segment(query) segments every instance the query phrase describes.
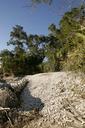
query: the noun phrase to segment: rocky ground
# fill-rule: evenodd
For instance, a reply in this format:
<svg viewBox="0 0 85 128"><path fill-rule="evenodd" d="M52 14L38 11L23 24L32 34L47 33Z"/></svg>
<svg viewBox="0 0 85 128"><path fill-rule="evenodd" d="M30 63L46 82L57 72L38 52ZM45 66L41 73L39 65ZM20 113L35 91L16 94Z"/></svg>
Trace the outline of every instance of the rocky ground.
<svg viewBox="0 0 85 128"><path fill-rule="evenodd" d="M35 114L37 118L34 117L30 119L30 123L27 119L23 126L19 128L85 128L85 75L80 73L81 74L75 74L63 72L56 72L54 73L45 73L33 75L29 75L24 77L23 79L27 79L29 82L22 92L21 95L21 109L23 112L23 114L28 116L29 111L35 113Z"/></svg>
<svg viewBox="0 0 85 128"><path fill-rule="evenodd" d="M85 81L84 74L74 74L62 72L57 72L55 73L47 73L39 74L31 76L26 76L25 78L29 80L28 86L25 88L21 96L22 98L22 109L26 111L35 108L39 108L40 112L40 113L44 116L28 126L27 125L23 128L35 127L34 128L73 128L85 128ZM33 126L30 126L31 125Z"/></svg>

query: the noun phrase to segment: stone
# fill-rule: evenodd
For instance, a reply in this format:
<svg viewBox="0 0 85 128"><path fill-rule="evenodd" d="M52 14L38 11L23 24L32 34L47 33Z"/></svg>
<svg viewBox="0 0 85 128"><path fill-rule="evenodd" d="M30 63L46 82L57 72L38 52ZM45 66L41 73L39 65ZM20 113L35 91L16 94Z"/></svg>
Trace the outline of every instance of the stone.
<svg viewBox="0 0 85 128"><path fill-rule="evenodd" d="M9 107L10 108L15 108L19 106L20 104L20 93L21 93L23 89L26 85L28 82L25 80L23 81L19 84L17 86L17 83L15 87L12 87L12 85L5 83L0 82L0 106L5 108Z"/></svg>

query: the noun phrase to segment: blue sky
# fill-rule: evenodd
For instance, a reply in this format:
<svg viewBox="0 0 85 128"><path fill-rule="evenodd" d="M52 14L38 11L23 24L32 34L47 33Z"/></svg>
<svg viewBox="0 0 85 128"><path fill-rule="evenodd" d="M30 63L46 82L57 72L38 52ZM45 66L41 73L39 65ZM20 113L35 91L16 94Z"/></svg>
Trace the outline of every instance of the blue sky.
<svg viewBox="0 0 85 128"><path fill-rule="evenodd" d="M0 50L7 48L9 47L6 46L6 42L9 40L10 32L11 31L13 26L18 25L16 24L23 26L25 31L29 34L47 34L48 32L48 26L52 23L56 24L58 26L60 20L65 11L69 10L70 8L70 1L72 0L54 0L54 2L52 6L50 7L46 5L43 4L43 7L42 5L36 6L38 7L32 8L26 7L27 3L31 0L0 0ZM81 0L74 0L74 4L76 5L76 4L78 5ZM10 49L10 47L8 48ZM72 5L73 7L73 4Z"/></svg>

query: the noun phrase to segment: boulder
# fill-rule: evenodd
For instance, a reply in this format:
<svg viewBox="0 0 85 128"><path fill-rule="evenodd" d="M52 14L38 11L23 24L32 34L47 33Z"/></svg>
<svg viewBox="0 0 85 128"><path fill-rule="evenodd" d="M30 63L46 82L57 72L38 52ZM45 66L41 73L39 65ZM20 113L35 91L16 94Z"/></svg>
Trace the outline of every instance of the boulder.
<svg viewBox="0 0 85 128"><path fill-rule="evenodd" d="M0 88L0 106L6 108L6 107L13 108L18 106L19 104L18 98L14 92L10 89L7 87L3 88Z"/></svg>
<svg viewBox="0 0 85 128"><path fill-rule="evenodd" d="M10 108L15 108L19 106L20 104L20 94L22 90L23 90L27 83L27 80L22 81L20 84L17 85L16 83L16 85L12 87L12 85L10 84L8 84L4 82L2 82L4 83L0 82L0 106L5 108L9 107Z"/></svg>

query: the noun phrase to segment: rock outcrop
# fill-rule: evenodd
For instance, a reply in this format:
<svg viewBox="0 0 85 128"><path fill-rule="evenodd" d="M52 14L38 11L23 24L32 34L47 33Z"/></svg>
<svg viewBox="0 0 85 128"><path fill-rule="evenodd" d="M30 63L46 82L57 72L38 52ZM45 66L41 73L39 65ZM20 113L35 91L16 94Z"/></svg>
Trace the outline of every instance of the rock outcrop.
<svg viewBox="0 0 85 128"><path fill-rule="evenodd" d="M20 94L24 88L27 84L28 83L25 79L25 81L22 81L22 82L18 84L14 84L14 86L13 86L10 84L4 83L0 83L0 106L5 108L10 107L8 108L13 108L18 107L18 106L20 102Z"/></svg>
<svg viewBox="0 0 85 128"><path fill-rule="evenodd" d="M13 121L13 117L16 113L16 112L12 110L16 108L16 111L20 106L21 100L20 99L20 95L22 91L26 86L28 82L29 81L25 80L23 81L18 84L14 84L14 86L10 85L12 84L8 84L5 82L0 82L0 128L5 128L7 127L3 126L5 122L6 123L8 120L9 122L10 124L11 118ZM10 117L9 115L10 112ZM18 115L18 112L17 113Z"/></svg>
<svg viewBox="0 0 85 128"><path fill-rule="evenodd" d="M28 85L27 82L25 84L21 84L21 86L17 86L17 84L11 83L8 88L4 86L4 89L0 88L1 92L2 92L1 95L7 92L7 93L9 97L10 91L14 97L15 93L17 98L18 95L20 95L21 103L21 108L19 112L20 115L19 116L17 123L14 128L85 128L85 74L79 73L81 74L61 72L56 72L54 73L44 73L33 75L29 75L24 77L23 79L25 79L30 82L29 83ZM11 101L14 101L14 104L17 103L17 99L16 101L12 99ZM2 99L4 99L5 96L1 98ZM27 85L28 86L23 86L23 85ZM6 101L7 100L3 100L1 101ZM1 103L1 105L3 105L2 102ZM18 82L21 83L23 82ZM8 127L3 127L6 128Z"/></svg>
<svg viewBox="0 0 85 128"><path fill-rule="evenodd" d="M22 99L23 101L22 106L24 110L28 110L33 108L34 107L40 107L40 105L37 101L32 98L29 97L29 90L31 94L31 95L36 98L40 98L41 100L44 104L43 108L42 108L40 113L44 116L37 121L33 123L32 122L29 126L23 127L26 128L33 128L31 127L38 128L78 128L84 128L85 126L85 75L83 74L75 74L63 72L57 72L55 73L48 73L38 74L31 76L26 76L26 79L29 79L29 84L24 90L22 93Z"/></svg>

